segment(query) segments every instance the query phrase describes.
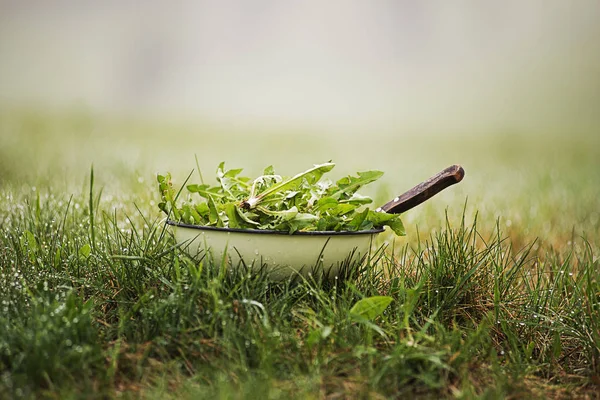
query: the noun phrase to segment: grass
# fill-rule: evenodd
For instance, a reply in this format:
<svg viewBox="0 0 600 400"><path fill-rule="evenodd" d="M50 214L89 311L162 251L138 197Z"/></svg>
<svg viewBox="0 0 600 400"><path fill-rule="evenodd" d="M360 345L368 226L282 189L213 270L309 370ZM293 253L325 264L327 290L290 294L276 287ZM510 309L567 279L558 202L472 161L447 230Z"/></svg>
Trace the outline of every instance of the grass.
<svg viewBox="0 0 600 400"><path fill-rule="evenodd" d="M538 141L537 136L469 138L454 146L455 138L439 138L432 148L430 138L406 138L379 148L371 159L349 154L363 138L277 136L282 146L248 154L249 146L263 146L273 138L267 133L248 136L233 132L217 136L195 132L219 131L217 126L192 128L100 118L84 114L57 115L4 112L0 122L0 398L142 397L147 398L358 398L419 397L496 398L514 397L595 398L600 391L600 220L600 149L596 135ZM284 165L292 172L305 165L334 157L342 169L380 168L389 178L374 195L382 202L396 194L389 187L407 188L450 163L465 160L466 181L404 216L409 237L400 240L384 233L372 258L363 264L357 280L325 282L273 282L264 274L235 269L223 274L222 265L194 259L179 250L158 212L154 173L169 169L183 178L196 163L186 143L197 145L201 165L210 168L222 160L258 171L264 162ZM353 318L349 311L361 299L381 294L394 299L381 315L371 320ZM399 147L425 150L398 162ZM173 156L185 148L187 161ZM393 173L402 164L405 173Z"/></svg>

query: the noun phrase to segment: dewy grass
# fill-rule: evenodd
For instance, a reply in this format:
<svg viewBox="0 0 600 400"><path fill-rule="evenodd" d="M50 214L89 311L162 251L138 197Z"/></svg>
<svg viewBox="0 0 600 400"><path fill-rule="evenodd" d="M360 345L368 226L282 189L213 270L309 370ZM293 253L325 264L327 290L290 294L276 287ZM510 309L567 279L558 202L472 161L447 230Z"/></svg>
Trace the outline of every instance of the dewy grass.
<svg viewBox="0 0 600 400"><path fill-rule="evenodd" d="M576 385L571 393L594 393L592 378L599 373L600 281L596 245L580 239L581 251L534 250L534 242L521 249L513 249L500 230L481 234L477 220L452 222L448 217L445 228L417 245L394 249L381 245L361 267L356 279L270 281L266 273L188 256L178 247L160 219L152 217L144 198L126 212L117 199L102 201L90 178L88 195L63 197L39 187L33 195L8 186L2 188L1 222L0 247L0 397L116 395L121 392L139 392L148 397L191 397L238 396L242 397L371 396L516 396L537 394L534 381L557 388ZM390 296L391 302L373 319L358 318L350 312L360 300L376 296Z"/></svg>
<svg viewBox="0 0 600 400"><path fill-rule="evenodd" d="M58 118L0 110L0 398L43 397L248 398L383 397L592 398L599 392L600 279L599 156L598 136L513 136L508 142L504 133L461 140L453 135L435 138L370 136L370 143L381 143L374 158L356 156L365 136L291 135L276 137L286 143L277 148L270 133L224 132L210 136L207 129L99 120L88 115ZM266 160L291 173L316 160L335 159L352 171L375 168L387 171L374 203L381 204L445 164L461 161L470 175L455 191L402 216L408 236L396 241L384 235L355 279L320 281L316 278L276 283L262 273L240 268L228 273L226 265L190 257L181 251L156 211L154 171L169 168L180 177L190 170L185 160L197 151L200 166L216 165L225 156L255 174ZM391 296L391 303L373 320L354 318L350 312L359 301L377 296ZM469 199L461 218L460 210L466 195ZM94 163L93 186L90 174L90 162ZM449 206L445 224L443 208Z"/></svg>

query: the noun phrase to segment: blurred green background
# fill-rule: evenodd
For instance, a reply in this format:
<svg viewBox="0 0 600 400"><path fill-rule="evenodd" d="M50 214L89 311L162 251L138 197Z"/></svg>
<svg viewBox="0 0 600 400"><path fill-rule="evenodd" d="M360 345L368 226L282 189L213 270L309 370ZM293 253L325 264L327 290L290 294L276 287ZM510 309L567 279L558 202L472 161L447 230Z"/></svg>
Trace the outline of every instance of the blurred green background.
<svg viewBox="0 0 600 400"><path fill-rule="evenodd" d="M208 2L82 2L0 1L0 184L22 188L43 187L55 193L80 191L93 163L97 180L110 196L155 197L154 174L169 171L181 181L195 165L195 154L205 175L210 176L221 160L253 176L272 163L281 174L291 174L330 159L336 162L335 176L366 169L383 169L386 177L366 191L382 203L453 163L461 163L467 172L464 182L405 215L410 238L415 238L417 223L424 235L442 224L446 208L451 218L461 218L465 204L468 217L478 214L490 233L498 220L516 243L526 243L539 236L556 245L566 244L575 235L584 235L597 243L600 224L600 84L600 4L596 1L484 1L364 2L360 1L296 2L256 1Z"/></svg>

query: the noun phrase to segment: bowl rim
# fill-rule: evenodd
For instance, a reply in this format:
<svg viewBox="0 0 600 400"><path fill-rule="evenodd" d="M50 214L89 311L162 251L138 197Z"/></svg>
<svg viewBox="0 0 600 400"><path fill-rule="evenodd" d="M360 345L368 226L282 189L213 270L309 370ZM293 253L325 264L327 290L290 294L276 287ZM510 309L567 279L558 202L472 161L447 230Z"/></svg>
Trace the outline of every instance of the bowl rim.
<svg viewBox="0 0 600 400"><path fill-rule="evenodd" d="M296 236L353 236L373 234L377 234L383 232L385 228L380 228L368 230L356 231L297 231L291 234L287 231L252 229L229 228L197 225L189 224L167 219L166 224L176 227L196 229L199 230L225 232L230 232L246 234L258 234Z"/></svg>

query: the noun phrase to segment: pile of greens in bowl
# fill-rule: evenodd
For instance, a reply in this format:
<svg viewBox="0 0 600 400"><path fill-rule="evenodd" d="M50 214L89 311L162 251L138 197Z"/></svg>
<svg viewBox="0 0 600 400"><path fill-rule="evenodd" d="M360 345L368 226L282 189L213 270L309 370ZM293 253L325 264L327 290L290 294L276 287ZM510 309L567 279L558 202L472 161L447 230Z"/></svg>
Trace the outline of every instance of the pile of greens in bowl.
<svg viewBox="0 0 600 400"><path fill-rule="evenodd" d="M400 216L371 209L365 205L372 203L372 199L357 193L360 188L378 179L384 174L380 171L358 172L356 176L346 176L334 182L322 177L334 168L335 164L330 162L317 165L292 177L285 177L276 174L272 166L265 168L262 175L254 179L240 176L242 169L226 169L223 162L217 168L217 186L206 185L200 173L201 184L184 184L187 195L182 196L184 189L175 190L169 173L157 177L162 200L158 206L173 221L193 225L240 229L271 230L285 231L291 233L299 231L348 231L353 232L375 229L388 226L398 235L404 235L405 231Z"/></svg>

